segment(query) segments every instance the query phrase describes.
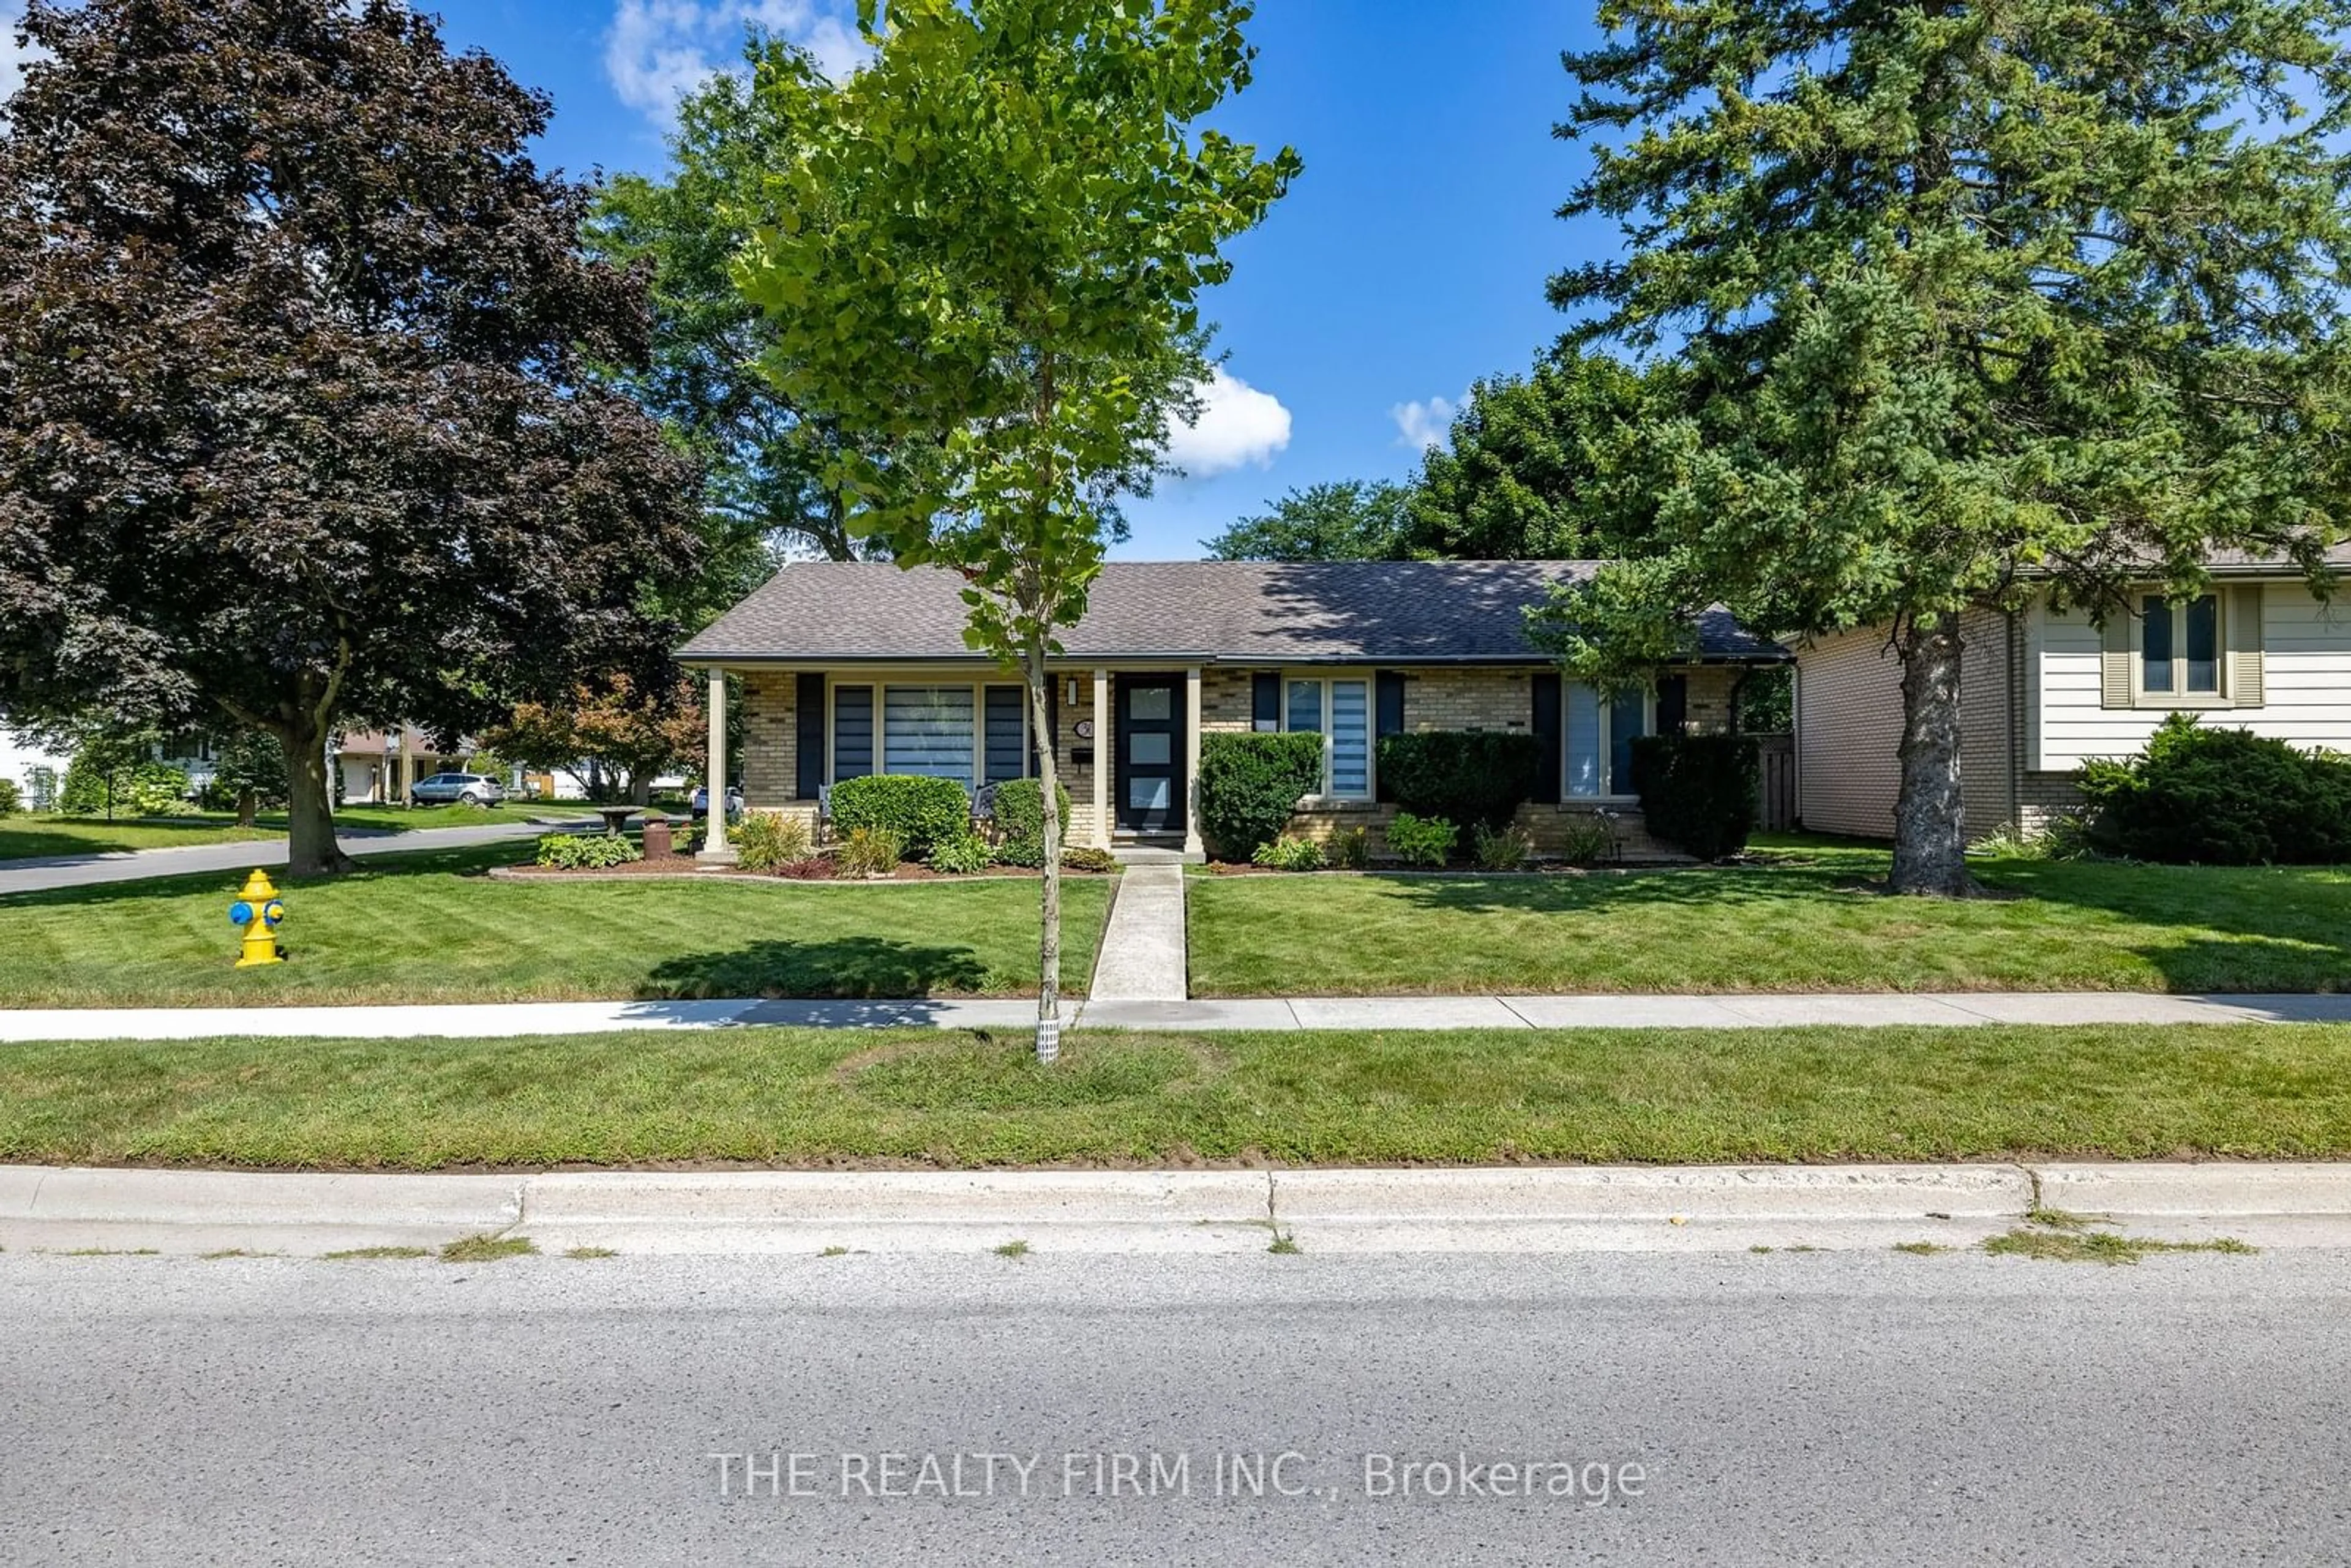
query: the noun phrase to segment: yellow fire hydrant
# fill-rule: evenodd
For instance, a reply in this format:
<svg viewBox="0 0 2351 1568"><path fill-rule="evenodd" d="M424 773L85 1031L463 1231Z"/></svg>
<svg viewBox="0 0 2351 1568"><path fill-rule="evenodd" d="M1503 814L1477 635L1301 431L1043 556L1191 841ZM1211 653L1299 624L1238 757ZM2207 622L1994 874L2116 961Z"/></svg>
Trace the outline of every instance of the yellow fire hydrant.
<svg viewBox="0 0 2351 1568"><path fill-rule="evenodd" d="M240 967L278 964L285 960L275 934L287 911L264 870L253 870L229 912L232 923L244 930L242 954L235 966Z"/></svg>

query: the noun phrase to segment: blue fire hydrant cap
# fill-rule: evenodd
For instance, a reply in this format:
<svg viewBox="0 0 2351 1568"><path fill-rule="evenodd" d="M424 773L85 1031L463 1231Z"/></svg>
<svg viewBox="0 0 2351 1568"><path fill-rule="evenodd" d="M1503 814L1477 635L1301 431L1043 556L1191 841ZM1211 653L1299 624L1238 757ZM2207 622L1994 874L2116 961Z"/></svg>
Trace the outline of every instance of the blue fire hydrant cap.
<svg viewBox="0 0 2351 1568"><path fill-rule="evenodd" d="M242 926L250 923L254 917L254 913L250 904L246 901L239 900L233 904L229 912L229 917L232 924Z"/></svg>

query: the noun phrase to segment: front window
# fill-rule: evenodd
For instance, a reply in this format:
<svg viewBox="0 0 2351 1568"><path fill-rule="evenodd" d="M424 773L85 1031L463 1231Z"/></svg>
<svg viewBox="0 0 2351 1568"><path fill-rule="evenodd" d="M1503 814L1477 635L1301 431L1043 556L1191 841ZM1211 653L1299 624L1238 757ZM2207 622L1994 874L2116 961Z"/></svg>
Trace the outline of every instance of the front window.
<svg viewBox="0 0 2351 1568"><path fill-rule="evenodd" d="M1568 798L1600 799L1635 795L1631 766L1631 742L1651 731L1650 694L1638 688L1608 695L1585 685L1571 684L1565 690L1563 783Z"/></svg>
<svg viewBox="0 0 2351 1568"><path fill-rule="evenodd" d="M2220 689L2220 629L2217 595L2208 593L2177 604L2154 594L2143 598L2139 669L2141 690L2145 695L2217 697Z"/></svg>
<svg viewBox="0 0 2351 1568"><path fill-rule="evenodd" d="M1320 794L1327 798L1367 800L1371 797L1370 747L1370 682L1360 677L1292 678L1285 683L1284 727L1291 733L1312 733L1323 736L1323 777Z"/></svg>
<svg viewBox="0 0 2351 1568"><path fill-rule="evenodd" d="M835 782L883 772L946 778L969 786L1023 778L1030 771L1025 692L1019 685L959 683L887 685L836 685L831 688L831 777Z"/></svg>
<svg viewBox="0 0 2351 1568"><path fill-rule="evenodd" d="M973 689L967 685L893 685L883 688L883 771L890 774L939 777L968 782L973 779Z"/></svg>

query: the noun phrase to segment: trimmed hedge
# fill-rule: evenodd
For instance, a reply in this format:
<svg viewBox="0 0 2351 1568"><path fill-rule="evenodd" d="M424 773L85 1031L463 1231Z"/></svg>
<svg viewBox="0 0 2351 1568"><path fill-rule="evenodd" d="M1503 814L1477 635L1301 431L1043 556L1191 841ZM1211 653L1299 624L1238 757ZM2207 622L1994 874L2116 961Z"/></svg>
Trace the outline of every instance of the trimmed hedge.
<svg viewBox="0 0 2351 1568"><path fill-rule="evenodd" d="M1204 834L1224 857L1243 862L1280 835L1302 797L1317 789L1322 782L1322 737L1311 733L1211 733L1201 736L1200 813Z"/></svg>
<svg viewBox="0 0 2351 1568"><path fill-rule="evenodd" d="M564 869L601 869L636 862L643 858L638 845L629 838L610 834L554 834L541 837L537 843L536 863L539 866Z"/></svg>
<svg viewBox="0 0 2351 1568"><path fill-rule="evenodd" d="M2175 713L2166 718L2140 754L2126 761L2090 761L2081 774L2092 845L2105 852L2155 862L2205 864L2334 863L2351 862L2351 759L2323 751L2304 752L2285 742L2232 727L2206 728L2192 715Z"/></svg>
<svg viewBox="0 0 2351 1568"><path fill-rule="evenodd" d="M1533 795L1541 771L1539 742L1531 734L1497 731L1429 731L1389 735L1378 741L1378 775L1383 795L1415 815L1499 831L1512 821L1519 807Z"/></svg>
<svg viewBox="0 0 2351 1568"><path fill-rule="evenodd" d="M1003 863L1034 869L1044 864L1043 841L1042 783L1040 779L1008 780L998 786L994 806L994 820L998 835L995 857ZM1060 841L1066 846L1071 807L1069 792L1057 782Z"/></svg>
<svg viewBox="0 0 2351 1568"><path fill-rule="evenodd" d="M1750 736L1708 734L1635 737L1631 742L1631 769L1649 833L1708 862L1742 851L1754 826L1760 768L1757 742Z"/></svg>
<svg viewBox="0 0 2351 1568"><path fill-rule="evenodd" d="M901 852L911 858L922 859L939 840L957 835L969 828L972 798L964 784L955 779L923 776L885 774L852 779L833 785L831 798L832 824L843 838L862 828L886 831L895 836Z"/></svg>

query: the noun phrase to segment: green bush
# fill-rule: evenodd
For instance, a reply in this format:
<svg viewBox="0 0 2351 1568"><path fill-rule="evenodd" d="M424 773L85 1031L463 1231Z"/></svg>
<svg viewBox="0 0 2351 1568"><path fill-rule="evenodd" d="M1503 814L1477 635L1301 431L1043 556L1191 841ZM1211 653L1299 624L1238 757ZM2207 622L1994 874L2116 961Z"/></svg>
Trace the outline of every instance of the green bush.
<svg viewBox="0 0 2351 1568"><path fill-rule="evenodd" d="M1204 831L1216 849L1228 859L1247 859L1282 833L1301 798L1321 787L1323 737L1314 734L1217 733L1201 736L1200 817Z"/></svg>
<svg viewBox="0 0 2351 1568"><path fill-rule="evenodd" d="M748 810L729 832L743 869L765 873L806 860L811 852L810 829L804 818L777 810Z"/></svg>
<svg viewBox="0 0 2351 1568"><path fill-rule="evenodd" d="M1480 869L1489 872L1516 872L1523 870L1532 854L1532 839L1524 831L1508 827L1497 830L1479 821L1471 826L1471 853Z"/></svg>
<svg viewBox="0 0 2351 1568"><path fill-rule="evenodd" d="M1370 842L1368 831L1361 826L1334 833L1326 847L1325 852L1329 864L1344 869L1359 871L1368 868L1370 861Z"/></svg>
<svg viewBox="0 0 2351 1568"><path fill-rule="evenodd" d="M1590 864L1616 858L1617 843L1613 811L1563 814L1559 827L1560 858L1570 864Z"/></svg>
<svg viewBox="0 0 2351 1568"><path fill-rule="evenodd" d="M968 875L987 871L995 862L995 850L987 840L967 830L963 834L943 838L934 844L927 859L928 868L942 874Z"/></svg>
<svg viewBox="0 0 2351 1568"><path fill-rule="evenodd" d="M2123 762L2094 761L2084 766L2081 782L2092 844L2105 852L2158 862L2208 864L2335 863L2351 861L2351 760L2329 752L2311 752L2235 727L2206 728L2191 714L2168 716L2139 755Z"/></svg>
<svg viewBox="0 0 2351 1568"><path fill-rule="evenodd" d="M1107 873L1116 871L1119 866L1114 855L1109 851L1095 846L1079 846L1064 850L1061 859L1063 869L1085 873Z"/></svg>
<svg viewBox="0 0 2351 1568"><path fill-rule="evenodd" d="M832 822L841 833L852 833L861 829L885 830L896 835L902 852L917 858L926 855L936 841L968 831L971 803L966 786L954 779L922 776L884 774L849 779L833 786L831 797Z"/></svg>
<svg viewBox="0 0 2351 1568"><path fill-rule="evenodd" d="M1035 868L1044 863L1043 842L1042 785L1038 779L1009 780L998 787L994 806L994 821L998 837L994 853L1002 863ZM1071 810L1070 794L1057 783L1059 833L1065 843Z"/></svg>
<svg viewBox="0 0 2351 1568"><path fill-rule="evenodd" d="M1458 831L1455 823L1443 818L1426 819L1406 810L1397 811L1384 834L1389 851L1408 865L1437 867L1444 865L1458 841Z"/></svg>
<svg viewBox="0 0 2351 1568"><path fill-rule="evenodd" d="M1384 796L1415 815L1503 830L1535 789L1541 772L1541 747L1531 734L1499 731L1432 731L1389 735L1378 742L1378 776Z"/></svg>
<svg viewBox="0 0 2351 1568"><path fill-rule="evenodd" d="M637 843L625 837L610 834L552 834L538 839L537 849L537 865L567 869L599 869L639 861L643 856Z"/></svg>
<svg viewBox="0 0 2351 1568"><path fill-rule="evenodd" d="M22 795L18 785L14 780L0 779L0 818L16 814L23 810Z"/></svg>
<svg viewBox="0 0 2351 1568"><path fill-rule="evenodd" d="M841 844L837 858L841 875L861 878L886 876L893 873L904 856L905 841L896 831L883 827L861 826L851 830Z"/></svg>
<svg viewBox="0 0 2351 1568"><path fill-rule="evenodd" d="M1635 737L1631 743L1632 781L1641 800L1647 832L1702 860L1717 861L1743 849L1754 824L1760 769L1758 745L1750 736L1710 734Z"/></svg>
<svg viewBox="0 0 2351 1568"><path fill-rule="evenodd" d="M1286 872L1304 872L1321 869L1324 862L1322 849L1313 840L1284 835L1257 848L1250 858L1255 864Z"/></svg>
<svg viewBox="0 0 2351 1568"><path fill-rule="evenodd" d="M78 754L68 768L61 793L60 810L73 814L101 814L110 811L110 784L111 788L110 811L119 816L158 816L183 810L189 805L190 780L185 771L160 762L147 761L108 768L87 765Z"/></svg>

